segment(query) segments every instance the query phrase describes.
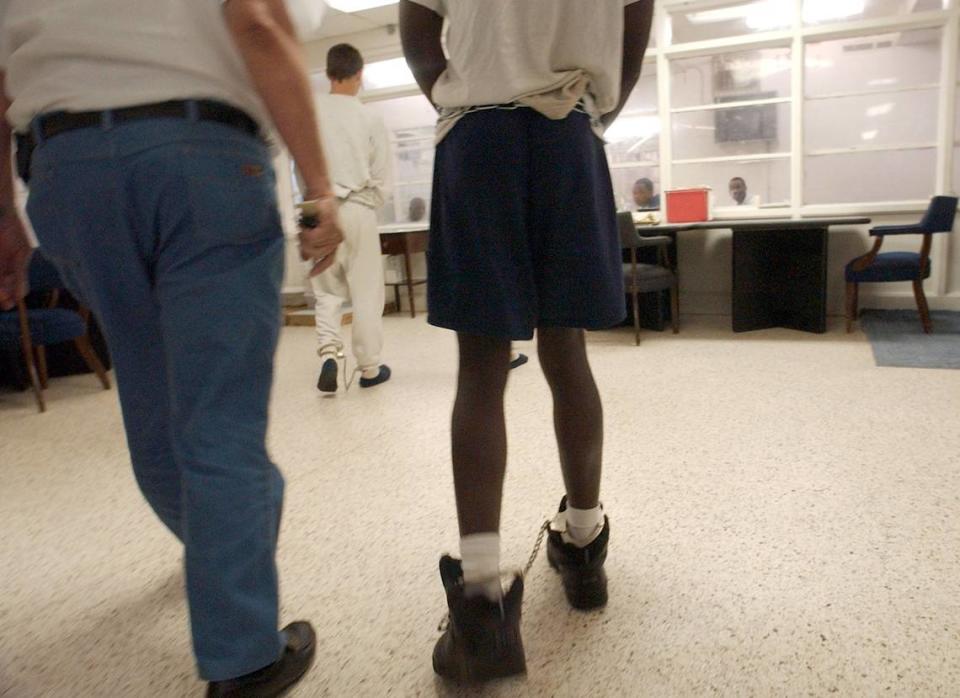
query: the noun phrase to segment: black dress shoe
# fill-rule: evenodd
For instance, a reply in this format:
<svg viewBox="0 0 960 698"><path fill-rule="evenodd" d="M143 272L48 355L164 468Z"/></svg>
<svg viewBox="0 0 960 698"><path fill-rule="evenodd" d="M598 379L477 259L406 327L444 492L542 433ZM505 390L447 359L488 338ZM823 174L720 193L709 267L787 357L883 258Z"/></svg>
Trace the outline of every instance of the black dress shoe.
<svg viewBox="0 0 960 698"><path fill-rule="evenodd" d="M207 698L269 698L280 696L301 679L313 664L316 648L316 636L312 627L308 622L300 621L289 624L284 630L287 639L287 643L283 654L279 660L258 671L237 678L208 683Z"/></svg>
<svg viewBox="0 0 960 698"><path fill-rule="evenodd" d="M317 387L321 392L332 393L336 393L338 388L338 365L336 359L329 358L324 361L318 381Z"/></svg>
<svg viewBox="0 0 960 698"><path fill-rule="evenodd" d="M377 376L369 379L361 376L359 383L361 388L371 388L386 382L391 378L391 369L386 365L381 365Z"/></svg>

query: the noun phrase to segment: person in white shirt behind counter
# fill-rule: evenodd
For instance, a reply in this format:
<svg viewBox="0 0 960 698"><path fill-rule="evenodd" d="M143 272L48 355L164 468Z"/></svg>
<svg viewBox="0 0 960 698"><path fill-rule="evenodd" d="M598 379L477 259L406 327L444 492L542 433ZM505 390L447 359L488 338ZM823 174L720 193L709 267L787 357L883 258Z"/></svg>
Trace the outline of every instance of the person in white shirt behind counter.
<svg viewBox="0 0 960 698"><path fill-rule="evenodd" d="M379 362L383 343L382 320L385 290L376 212L384 203L390 177L390 157L388 135L383 120L364 106L357 97L361 89L364 63L361 54L352 46L340 43L329 50L327 58L327 74L331 82L331 94L318 96L317 111L323 120L322 136L334 191L340 203L339 216L345 239L336 254L336 259L327 271L310 279L315 299L315 318L322 366L317 386L321 392L334 393L338 390L339 361L345 358L341 326L343 302L350 299L352 306L352 348L363 389L389 381L391 370Z"/></svg>

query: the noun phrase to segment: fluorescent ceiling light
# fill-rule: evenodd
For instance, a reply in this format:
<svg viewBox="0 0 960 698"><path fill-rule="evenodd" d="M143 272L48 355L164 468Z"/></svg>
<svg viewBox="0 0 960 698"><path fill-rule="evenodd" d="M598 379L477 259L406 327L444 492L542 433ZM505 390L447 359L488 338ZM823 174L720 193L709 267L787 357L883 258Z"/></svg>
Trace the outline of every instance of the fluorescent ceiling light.
<svg viewBox="0 0 960 698"><path fill-rule="evenodd" d="M866 7L866 0L805 0L803 7L803 19L805 24L815 24L833 20L848 18L864 14Z"/></svg>
<svg viewBox="0 0 960 698"><path fill-rule="evenodd" d="M691 13L687 15L687 20L692 24L707 24L741 20L746 19L749 14L750 9L762 3L752 3L750 4L703 11Z"/></svg>
<svg viewBox="0 0 960 698"><path fill-rule="evenodd" d="M739 21L744 21L750 29L759 30L767 30L789 26L793 23L790 15L791 3L785 0L761 0L763 1L691 13L687 17L688 21L694 25Z"/></svg>
<svg viewBox="0 0 960 698"><path fill-rule="evenodd" d="M763 31L784 28L792 25L792 3L784 0L768 0L747 6L748 12L746 19L747 28L758 31Z"/></svg>
<svg viewBox="0 0 960 698"><path fill-rule="evenodd" d="M404 58L396 58L372 63L365 66L363 76L365 88L372 90L377 90L415 84L415 80Z"/></svg>
<svg viewBox="0 0 960 698"><path fill-rule="evenodd" d="M332 8L347 13L352 13L388 5L396 4L398 0L326 0L327 4Z"/></svg>
<svg viewBox="0 0 960 698"><path fill-rule="evenodd" d="M644 142L650 138L659 134L660 130L659 116L644 116L624 116L617 119L604 133L604 138L611 143L633 140Z"/></svg>
<svg viewBox="0 0 960 698"><path fill-rule="evenodd" d="M693 24L705 24L738 21L742 21L752 30L762 31L788 27L792 24L793 4L792 0L761 0L759 1L687 14L688 21ZM805 0L803 6L803 21L808 24L815 24L864 14L867 0Z"/></svg>
<svg viewBox="0 0 960 698"><path fill-rule="evenodd" d="M327 8L323 1L315 0L287 0L287 8L301 41L310 41L318 35Z"/></svg>
<svg viewBox="0 0 960 698"><path fill-rule="evenodd" d="M895 103L889 102L869 107L866 111L866 115L869 117L873 117L882 116L890 113L894 109Z"/></svg>
<svg viewBox="0 0 960 698"><path fill-rule="evenodd" d="M861 137L863 141L869 141L875 139L878 134L878 130L872 130L868 131L862 132Z"/></svg>

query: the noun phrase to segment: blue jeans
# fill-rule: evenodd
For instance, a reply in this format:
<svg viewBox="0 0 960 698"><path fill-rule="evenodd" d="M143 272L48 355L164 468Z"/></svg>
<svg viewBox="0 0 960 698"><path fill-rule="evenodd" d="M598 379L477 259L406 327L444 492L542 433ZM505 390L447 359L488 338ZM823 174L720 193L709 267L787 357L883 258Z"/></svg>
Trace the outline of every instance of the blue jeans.
<svg viewBox="0 0 960 698"><path fill-rule="evenodd" d="M266 453L265 439L274 357L281 319L280 296L284 244L275 195L275 177L266 145L225 125L174 119L157 119L67 132L40 144L34 153L28 211L44 252L58 265L69 288L92 308L104 330L114 363L133 470L142 492L160 519L184 543L187 589L194 648L201 678L218 681L254 671L278 660L284 643L278 629L278 584L275 556L283 493L283 478Z"/></svg>

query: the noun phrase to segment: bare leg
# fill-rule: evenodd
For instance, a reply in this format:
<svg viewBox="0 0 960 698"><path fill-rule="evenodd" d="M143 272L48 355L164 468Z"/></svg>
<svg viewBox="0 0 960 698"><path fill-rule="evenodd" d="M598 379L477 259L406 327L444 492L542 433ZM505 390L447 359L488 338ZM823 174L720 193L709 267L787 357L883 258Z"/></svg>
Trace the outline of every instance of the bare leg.
<svg viewBox="0 0 960 698"><path fill-rule="evenodd" d="M603 423L602 403L587 359L584 331L576 329L556 328L539 328L538 333L538 351L541 365L553 395L555 429L569 505L578 509L591 509L598 506L602 463Z"/></svg>
<svg viewBox="0 0 960 698"><path fill-rule="evenodd" d="M458 334L460 354L457 395L452 420L452 456L460 535L498 531L507 446L503 399L509 369L510 341L506 339Z"/></svg>

